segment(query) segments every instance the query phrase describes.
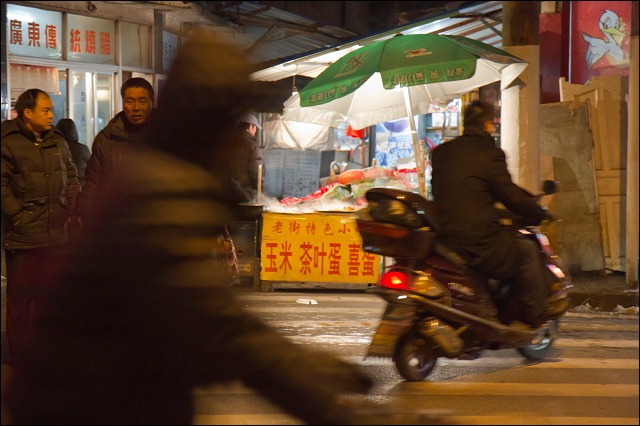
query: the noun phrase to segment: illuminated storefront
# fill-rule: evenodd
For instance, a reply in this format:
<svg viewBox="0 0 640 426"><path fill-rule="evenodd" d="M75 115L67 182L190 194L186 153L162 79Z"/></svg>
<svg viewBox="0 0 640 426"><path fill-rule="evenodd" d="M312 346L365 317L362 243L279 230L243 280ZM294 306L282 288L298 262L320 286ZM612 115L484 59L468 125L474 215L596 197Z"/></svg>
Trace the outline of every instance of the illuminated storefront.
<svg viewBox="0 0 640 426"><path fill-rule="evenodd" d="M54 106L54 122L66 117L73 119L78 129L80 141L90 147L95 136L121 108L119 88L123 81L131 77L144 77L156 88L162 73L154 73L153 60L153 26L132 22L79 15L63 11L48 10L7 3L2 7L7 7L4 38L7 54L6 86L3 90L2 119L13 118L13 107L18 96L27 89L40 88L51 95ZM170 52L169 59L173 57L177 48L177 36L162 30L163 51ZM161 71L168 69L168 64L163 61Z"/></svg>

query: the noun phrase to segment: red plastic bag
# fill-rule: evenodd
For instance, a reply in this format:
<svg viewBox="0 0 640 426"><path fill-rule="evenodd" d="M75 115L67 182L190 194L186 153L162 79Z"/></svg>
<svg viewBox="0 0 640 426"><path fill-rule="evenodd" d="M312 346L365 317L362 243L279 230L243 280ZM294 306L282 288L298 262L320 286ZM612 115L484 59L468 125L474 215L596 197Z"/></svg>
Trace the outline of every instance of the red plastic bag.
<svg viewBox="0 0 640 426"><path fill-rule="evenodd" d="M346 130L346 135L354 138L363 139L364 137L364 129L356 130L353 129L350 124L349 124Z"/></svg>

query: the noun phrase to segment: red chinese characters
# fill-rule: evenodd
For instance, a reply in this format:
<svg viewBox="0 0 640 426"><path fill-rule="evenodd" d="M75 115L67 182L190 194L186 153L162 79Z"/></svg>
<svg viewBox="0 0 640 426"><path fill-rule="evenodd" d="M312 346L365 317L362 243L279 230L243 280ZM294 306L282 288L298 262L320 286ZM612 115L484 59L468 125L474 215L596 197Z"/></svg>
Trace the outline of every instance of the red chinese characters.
<svg viewBox="0 0 640 426"><path fill-rule="evenodd" d="M262 269L261 278L267 280L323 282L364 283L375 282L380 268L380 257L364 252L361 241L353 220L341 215L321 214L295 215L271 213L263 216L261 263Z"/></svg>

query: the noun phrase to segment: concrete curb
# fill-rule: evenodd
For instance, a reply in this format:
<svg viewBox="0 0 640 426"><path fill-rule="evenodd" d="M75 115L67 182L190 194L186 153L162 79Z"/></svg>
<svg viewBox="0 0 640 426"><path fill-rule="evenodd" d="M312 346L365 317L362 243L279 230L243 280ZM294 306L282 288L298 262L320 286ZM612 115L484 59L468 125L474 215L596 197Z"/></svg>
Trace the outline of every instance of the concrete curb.
<svg viewBox="0 0 640 426"><path fill-rule="evenodd" d="M573 286L569 291L568 298L570 302L570 309L587 304L593 309L603 311L613 311L620 307L625 308L638 307L639 294L637 287L633 289L628 287L624 275L611 274L611 275L588 277L573 277Z"/></svg>

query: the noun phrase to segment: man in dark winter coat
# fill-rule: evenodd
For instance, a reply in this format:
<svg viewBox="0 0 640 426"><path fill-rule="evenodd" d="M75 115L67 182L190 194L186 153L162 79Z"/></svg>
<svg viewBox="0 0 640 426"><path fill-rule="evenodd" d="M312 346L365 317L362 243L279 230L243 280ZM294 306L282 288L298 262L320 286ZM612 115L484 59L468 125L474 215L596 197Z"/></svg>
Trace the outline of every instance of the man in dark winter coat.
<svg viewBox="0 0 640 426"><path fill-rule="evenodd" d="M225 262L216 253L217 237L232 213L220 175L209 165L227 139L231 123L259 97L248 80L249 68L237 51L196 33L178 52L160 101L152 145L132 152L107 179L100 193L101 207L89 210L93 216L65 261L56 286L47 294L47 309L41 316L27 356L13 369L6 390L5 406L15 424L190 424L194 413L193 391L197 386L239 380L272 402L309 424L344 424L354 419L347 405L338 403L345 394L366 391L373 383L360 369L330 354L312 351L289 340L243 309L224 281Z"/></svg>
<svg viewBox="0 0 640 426"><path fill-rule="evenodd" d="M220 154L214 161L214 167L222 173L229 193L230 200L235 203L256 201L259 176L259 167L262 163L261 153L255 136L258 130L262 128L254 114L245 113L237 120L237 129L230 134L224 146L220 147Z"/></svg>
<svg viewBox="0 0 640 426"><path fill-rule="evenodd" d="M543 266L536 246L533 242L512 233L500 224L495 204L499 202L517 214L536 224L550 217L547 211L537 203L534 196L514 183L507 168L505 153L497 147L491 134L493 130L494 109L488 102L474 101L465 108L463 121L464 131L462 136L438 146L431 154L432 176L431 183L440 226L439 235L445 243L461 254L471 267L494 279L515 279L519 286L518 298L522 311L520 320L534 327L541 325L550 313L545 311L545 300L549 293L549 285L543 272Z"/></svg>
<svg viewBox="0 0 640 426"><path fill-rule="evenodd" d="M47 93L39 89L29 89L18 97L15 108L19 117L2 124L1 154L1 191L3 234L3 247L5 251L7 274L6 295L7 299L6 330L12 364L18 360L24 350L28 333L31 326L31 314L39 305L39 299L44 293L55 273L55 263L50 263L68 239L68 221L80 189L77 174L67 143L61 133L52 126L53 116L52 101Z"/></svg>
<svg viewBox="0 0 640 426"><path fill-rule="evenodd" d="M78 176L81 186L84 182L84 180L86 165L92 153L86 144L80 143L76 126L73 120L69 118L63 118L56 123L56 127L64 136L68 144L74 162L78 170Z"/></svg>
<svg viewBox="0 0 640 426"><path fill-rule="evenodd" d="M91 150L91 156L87 164L82 192L78 199L78 214L85 223L87 212L97 200L98 194L107 177L118 167L120 162L128 156L130 151L146 143L151 129L154 116L154 89L145 78L135 77L124 82L121 88L123 110L114 117L98 134L95 138Z"/></svg>

